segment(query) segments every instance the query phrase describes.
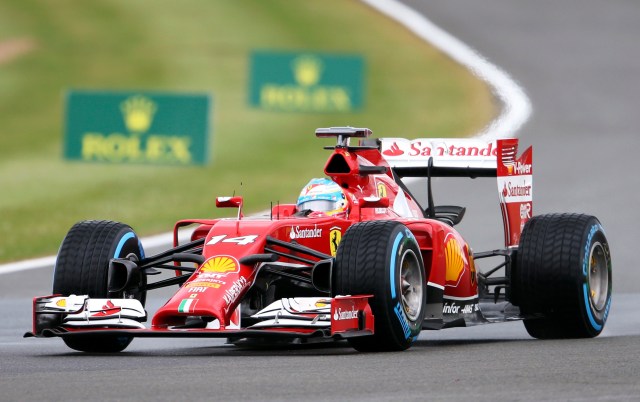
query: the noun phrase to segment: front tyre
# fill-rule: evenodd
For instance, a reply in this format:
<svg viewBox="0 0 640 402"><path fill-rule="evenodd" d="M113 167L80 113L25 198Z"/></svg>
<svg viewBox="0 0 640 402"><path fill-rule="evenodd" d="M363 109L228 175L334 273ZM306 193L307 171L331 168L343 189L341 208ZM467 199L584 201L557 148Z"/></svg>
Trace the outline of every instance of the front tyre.
<svg viewBox="0 0 640 402"><path fill-rule="evenodd" d="M603 329L610 311L612 288L612 267L609 246L603 229L598 219L592 216L577 214L548 214L534 217L525 225L519 245L517 261L512 273L513 304L519 305L524 319L525 328L531 336L541 339L574 338L588 338L598 336Z"/></svg>
<svg viewBox="0 0 640 402"><path fill-rule="evenodd" d="M409 229L401 223L392 221L369 221L354 224L347 231L343 237L338 248L332 278L332 295L374 295L370 302L375 319L374 335L365 337L349 338L349 343L358 351L396 351L408 349L420 332L425 312L426 296L424 267L418 243Z"/></svg>
<svg viewBox="0 0 640 402"><path fill-rule="evenodd" d="M118 222L106 221L92 221L81 221L72 227L63 241L59 251L54 272L53 289L53 294L72 295L87 295L92 298L134 298L141 301L144 306L146 292L138 290L125 292L115 295L109 295L107 287L108 271L110 260L114 258L122 258L126 257L140 259L144 256L143 249L135 232L127 225ZM95 335L79 337L64 337L64 342L72 349L86 352L103 353L112 353L124 350L133 339L128 336L117 336ZM141 273L139 286L143 286L146 282L146 277Z"/></svg>

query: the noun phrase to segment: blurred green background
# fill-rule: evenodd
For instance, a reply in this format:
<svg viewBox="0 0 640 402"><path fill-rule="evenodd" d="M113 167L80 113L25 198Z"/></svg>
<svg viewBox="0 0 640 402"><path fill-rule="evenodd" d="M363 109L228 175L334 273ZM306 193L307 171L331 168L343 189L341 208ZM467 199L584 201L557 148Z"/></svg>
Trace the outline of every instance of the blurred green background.
<svg viewBox="0 0 640 402"><path fill-rule="evenodd" d="M68 229L77 221L85 219L112 219L130 224L141 236L169 231L177 219L228 215L229 210L215 210L214 197L234 193L244 196L246 212L268 209L270 201L294 202L301 187L312 177L320 176L328 153L321 148L331 142L314 138L316 127L348 125L370 127L376 137L417 137L469 136L487 124L496 111L489 88L461 67L389 19L357 1L217 0L95 0L89 1L3 0L0 4L0 60L0 262L54 254ZM176 167L94 164L63 161L62 154L64 91L71 89L184 91L214 94L212 161L207 167ZM268 112L248 106L248 62L252 49L361 54L366 64L366 95L364 109L352 114Z"/></svg>

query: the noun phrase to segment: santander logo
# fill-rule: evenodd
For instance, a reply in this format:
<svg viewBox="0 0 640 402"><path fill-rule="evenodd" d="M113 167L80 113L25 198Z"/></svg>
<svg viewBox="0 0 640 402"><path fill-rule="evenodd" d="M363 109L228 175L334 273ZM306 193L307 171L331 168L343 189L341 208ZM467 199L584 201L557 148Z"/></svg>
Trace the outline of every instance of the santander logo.
<svg viewBox="0 0 640 402"><path fill-rule="evenodd" d="M502 191L502 195L504 198L511 197L530 197L532 194L532 187L529 182L525 181L521 184L514 184L510 182L505 182L504 187Z"/></svg>
<svg viewBox="0 0 640 402"><path fill-rule="evenodd" d="M91 315L92 317L96 317L113 315L118 314L121 312L122 308L113 304L111 300L107 300L107 302L103 305L101 310Z"/></svg>
<svg viewBox="0 0 640 402"><path fill-rule="evenodd" d="M405 153L399 147L395 141L390 147L389 149L382 151L382 154L388 156L397 156L402 155Z"/></svg>
<svg viewBox="0 0 640 402"><path fill-rule="evenodd" d="M496 157L498 150L494 142L486 142L481 140L463 139L422 139L408 140L398 139L396 140L383 140L382 145L382 155L389 157L399 157L420 160L430 157L465 158L485 159L489 158Z"/></svg>
<svg viewBox="0 0 640 402"><path fill-rule="evenodd" d="M349 310L344 310L344 311L339 308L337 308L334 313L333 318L335 321L351 319L357 319L358 317L358 310L353 309Z"/></svg>

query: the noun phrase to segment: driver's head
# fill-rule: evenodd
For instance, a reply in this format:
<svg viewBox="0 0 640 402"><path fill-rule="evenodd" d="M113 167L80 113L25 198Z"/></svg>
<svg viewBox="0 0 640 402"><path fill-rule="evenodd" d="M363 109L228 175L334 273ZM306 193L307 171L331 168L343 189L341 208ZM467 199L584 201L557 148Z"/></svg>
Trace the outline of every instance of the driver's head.
<svg viewBox="0 0 640 402"><path fill-rule="evenodd" d="M302 190L297 202L297 211L307 210L311 210L315 212L322 212L328 215L340 217L346 217L348 210L348 204L345 193L339 185L329 179L321 178L315 178L310 181Z"/></svg>

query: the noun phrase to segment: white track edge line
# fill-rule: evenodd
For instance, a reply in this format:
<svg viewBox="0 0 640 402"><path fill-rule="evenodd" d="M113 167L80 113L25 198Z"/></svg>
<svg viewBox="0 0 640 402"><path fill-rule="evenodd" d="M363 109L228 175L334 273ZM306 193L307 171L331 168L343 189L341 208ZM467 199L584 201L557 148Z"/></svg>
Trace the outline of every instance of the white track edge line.
<svg viewBox="0 0 640 402"><path fill-rule="evenodd" d="M531 102L521 87L504 71L464 43L439 27L408 6L396 0L360 0L366 4L400 23L420 38L436 47L454 60L467 68L489 85L503 104L502 113L475 137L489 140L503 138L507 135L514 135L530 117L532 111Z"/></svg>
<svg viewBox="0 0 640 402"><path fill-rule="evenodd" d="M514 135L530 117L532 110L531 103L522 88L505 72L458 39L434 24L426 18L408 6L395 0L359 0L400 23L420 38L428 42L459 63L466 67L491 87L496 95L504 105L501 114L476 136L485 139L490 140L502 137L506 133ZM55 265L56 256L45 257L0 265L0 275ZM173 237L172 233L164 233L158 235L142 238L143 247L150 248L172 243Z"/></svg>
<svg viewBox="0 0 640 402"><path fill-rule="evenodd" d="M49 267L55 265L57 256L49 256L10 263L0 265L0 275L29 270ZM140 240L144 249L150 249L171 244L173 241L173 232L169 232L142 238ZM186 229L180 233L180 241L182 242L190 240L191 230Z"/></svg>

